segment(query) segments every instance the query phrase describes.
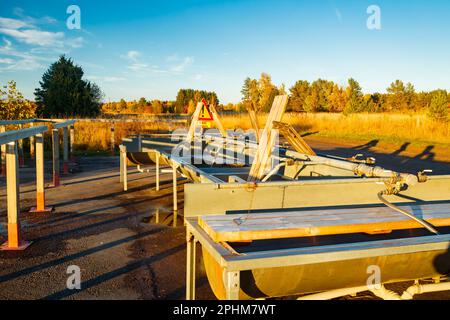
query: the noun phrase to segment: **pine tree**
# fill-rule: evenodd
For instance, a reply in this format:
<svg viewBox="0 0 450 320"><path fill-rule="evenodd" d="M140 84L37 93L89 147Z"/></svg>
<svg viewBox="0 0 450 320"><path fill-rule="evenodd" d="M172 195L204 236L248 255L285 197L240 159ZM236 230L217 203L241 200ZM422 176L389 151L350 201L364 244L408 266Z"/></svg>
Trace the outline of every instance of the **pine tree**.
<svg viewBox="0 0 450 320"><path fill-rule="evenodd" d="M438 121L445 122L449 120L449 108L450 106L448 96L446 91L444 90L436 90L433 94L430 105L428 109L428 116Z"/></svg>
<svg viewBox="0 0 450 320"><path fill-rule="evenodd" d="M40 87L35 90L36 101L38 108L37 112L40 116L49 117L90 116L96 116L100 111L100 105L103 95L98 86L83 79L84 72L80 66L75 65L71 59L67 59L63 54L58 61L52 64L44 74L40 83Z"/></svg>

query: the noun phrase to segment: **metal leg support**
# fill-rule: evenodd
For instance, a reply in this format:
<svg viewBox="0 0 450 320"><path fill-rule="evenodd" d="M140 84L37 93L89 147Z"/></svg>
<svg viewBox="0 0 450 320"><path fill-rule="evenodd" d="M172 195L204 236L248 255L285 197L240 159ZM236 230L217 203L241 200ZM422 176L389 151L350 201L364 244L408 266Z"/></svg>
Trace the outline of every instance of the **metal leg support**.
<svg viewBox="0 0 450 320"><path fill-rule="evenodd" d="M186 300L195 300L195 286L196 278L195 280L196 270L196 241L193 235L187 230L187 254L186 277Z"/></svg>

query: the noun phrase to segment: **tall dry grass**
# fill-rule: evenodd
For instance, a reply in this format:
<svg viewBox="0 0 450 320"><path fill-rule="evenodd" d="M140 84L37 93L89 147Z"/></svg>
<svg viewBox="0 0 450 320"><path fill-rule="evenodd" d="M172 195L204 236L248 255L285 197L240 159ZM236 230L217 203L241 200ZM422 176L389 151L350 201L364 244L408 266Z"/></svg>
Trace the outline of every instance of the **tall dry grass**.
<svg viewBox="0 0 450 320"><path fill-rule="evenodd" d="M382 141L399 143L408 142L419 144L436 144L450 146L450 124L436 122L420 114L390 114L386 113L376 114L352 114L348 115L324 113L311 114L307 113L286 113L282 120L292 125L301 133L312 133L317 136L336 138L344 140L357 140L378 139ZM78 121L75 126L75 143L78 150L110 150L110 123ZM121 143L122 138L132 134L141 133L165 132L186 126L179 123L161 122L152 121L148 123L115 123L115 139L116 145ZM226 115L221 117L224 127L228 129L250 129L251 125L247 114L240 114L236 115ZM263 114L259 116L260 127L265 123L267 115Z"/></svg>
<svg viewBox="0 0 450 320"><path fill-rule="evenodd" d="M75 123L75 145L77 150L86 151L105 151L110 149L111 141L111 123L99 122L93 122L81 120ZM114 125L114 135L115 145L117 146L121 143L123 138L133 134L141 133L141 134L171 131L177 128L184 127L181 124L155 121L151 121L147 123L137 122L116 122Z"/></svg>
<svg viewBox="0 0 450 320"><path fill-rule="evenodd" d="M415 114L411 115L403 114L391 114L387 113L373 114L363 113L346 115L342 114L320 113L289 113L284 115L283 121L293 125L296 130L302 133L309 132L319 136L358 140L371 139L378 139L389 142L406 142L444 144L450 144L450 123L444 123L435 121L421 114ZM241 115L227 116L223 118L224 126L228 128L242 128L246 129L250 128L250 123L246 114ZM259 120L260 126L266 122L267 115L259 115Z"/></svg>

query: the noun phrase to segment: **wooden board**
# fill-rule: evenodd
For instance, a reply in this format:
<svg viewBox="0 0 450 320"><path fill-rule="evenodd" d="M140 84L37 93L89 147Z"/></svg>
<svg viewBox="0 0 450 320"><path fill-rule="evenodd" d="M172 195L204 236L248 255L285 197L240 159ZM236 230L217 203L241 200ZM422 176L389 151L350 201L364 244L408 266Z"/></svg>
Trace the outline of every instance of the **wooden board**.
<svg viewBox="0 0 450 320"><path fill-rule="evenodd" d="M419 223L398 212L386 207L370 208L340 209L261 213L199 216L199 224L212 239L217 242L234 241L242 241L298 237L355 233L366 233L373 234L390 232L394 230L424 228ZM437 227L450 226L450 204L428 204L424 205L402 205L401 207Z"/></svg>
<svg viewBox="0 0 450 320"><path fill-rule="evenodd" d="M301 135L296 132L294 128L290 125L285 123L274 121L273 126L274 128L279 130L281 135L282 135L286 138L288 142L297 152L309 155L317 155L312 149L301 136Z"/></svg>
<svg viewBox="0 0 450 320"><path fill-rule="evenodd" d="M270 170L272 150L275 144L277 135L273 131L273 121L281 121L281 120L286 108L288 100L288 96L284 95L275 96L265 127L261 134L255 156L249 174L248 181L253 182L262 179L266 173Z"/></svg>

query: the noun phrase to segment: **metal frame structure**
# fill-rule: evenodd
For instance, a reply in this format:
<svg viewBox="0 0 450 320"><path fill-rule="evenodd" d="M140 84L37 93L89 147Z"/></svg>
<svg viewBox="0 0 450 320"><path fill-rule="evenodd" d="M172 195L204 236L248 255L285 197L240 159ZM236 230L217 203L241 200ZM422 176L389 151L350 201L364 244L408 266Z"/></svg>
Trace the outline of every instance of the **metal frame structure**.
<svg viewBox="0 0 450 320"><path fill-rule="evenodd" d="M35 136L36 138L36 191L37 205L33 212L43 212L49 210L45 206L44 179L43 138L43 133L48 130L48 126L39 126L26 129L6 132L0 134L0 144L7 146L6 154L7 198L8 224L8 241L1 246L0 250L23 250L28 247L31 243L21 240L19 215L20 211L19 171L18 168L18 150L17 145L18 140Z"/></svg>
<svg viewBox="0 0 450 320"><path fill-rule="evenodd" d="M240 272L248 270L317 264L376 257L382 257L426 251L446 251L450 246L450 235L445 235L376 241L357 243L351 243L305 248L286 249L258 252L252 252L241 255L232 252L221 244L213 241L198 224L196 218L186 218L187 256L186 295L187 300L195 300L196 248L196 243L199 242L204 250L206 250L223 270L223 276L227 300L238 300L240 287ZM369 290L367 286L358 289L352 288L341 295ZM450 290L449 282L444 286L440 285L440 290Z"/></svg>
<svg viewBox="0 0 450 320"><path fill-rule="evenodd" d="M288 268L292 275L292 268L307 268L310 278L316 266L345 263L350 269L353 261L385 259L404 262L402 255L412 255L418 262L423 256L428 264L426 270L404 272L399 276L411 280L427 279L434 276L436 281L442 278L430 266L430 255L446 253L450 246L450 236L448 232L441 235L385 238L381 240L347 240L343 243L258 251L258 245L243 254L238 253L229 243L215 243L199 225L197 219L204 215L215 215L300 208L332 208L346 206L359 206L366 207L380 204L380 193L393 202L438 201L450 201L450 176L426 176L424 171L416 174L401 173L375 166L373 158L362 160L356 157L345 159L324 155L318 155L289 127L284 127L284 134L297 151L289 150L272 142L264 149L252 140L236 141L231 134L214 136L213 146L222 152L229 151L236 157L238 153L245 157L245 166L238 166L192 165L188 160L196 160L195 151L203 152L204 144L210 137L204 134L194 136L192 126L183 143L194 155L179 157L171 150L178 143L169 140L167 135L138 136L137 148L135 139L124 139L122 162L133 161L133 153L147 153L156 165L157 191L159 187L160 163L168 165L193 182L184 185L184 216L187 234L186 299L195 299L196 258L196 245L200 243L209 280L213 289L218 286L224 289L224 295L215 293L218 298L229 299L252 298L241 290L242 274L255 269L259 280L266 276L277 278L277 268ZM308 289L298 292L291 288L289 294L310 294L320 291L335 290L305 297L328 298L367 290L359 274L358 279L351 279L342 287L335 288L310 282ZM412 287L401 297L383 287L371 292L385 299L411 297L416 293L429 291L450 290L450 282ZM279 98L271 121L277 126L284 125L278 122L281 118L285 105ZM278 291L279 286L274 279L271 284L278 289L267 290L271 296L287 295ZM176 212L176 178L174 178L174 212ZM391 275L389 282L401 281L398 274ZM126 165L121 164L121 177L126 177ZM361 287L346 288L353 283ZM266 124L267 130L271 130L271 124ZM264 281L266 290L269 281ZM272 164L271 170L264 169ZM279 152L272 154L272 148Z"/></svg>

